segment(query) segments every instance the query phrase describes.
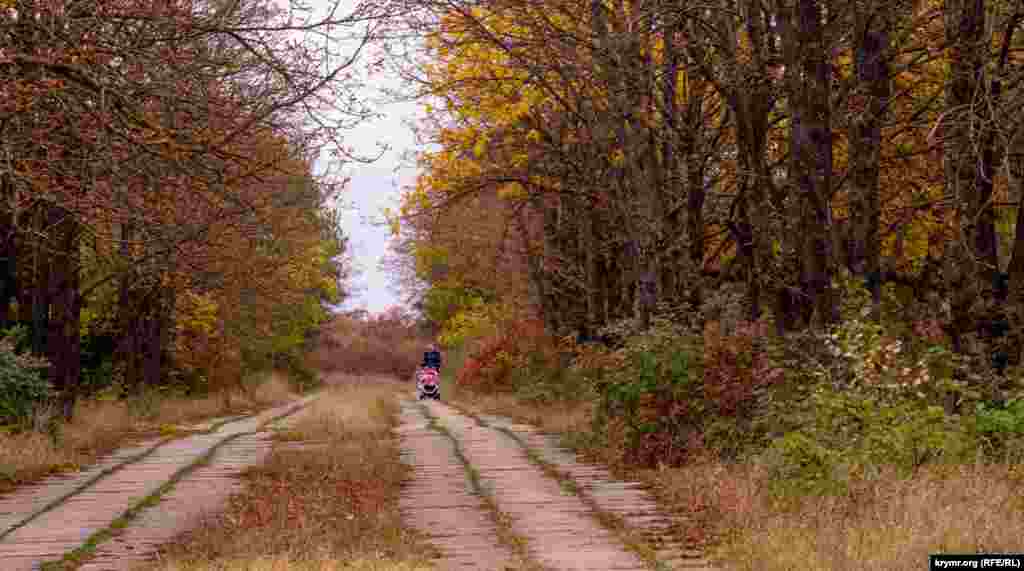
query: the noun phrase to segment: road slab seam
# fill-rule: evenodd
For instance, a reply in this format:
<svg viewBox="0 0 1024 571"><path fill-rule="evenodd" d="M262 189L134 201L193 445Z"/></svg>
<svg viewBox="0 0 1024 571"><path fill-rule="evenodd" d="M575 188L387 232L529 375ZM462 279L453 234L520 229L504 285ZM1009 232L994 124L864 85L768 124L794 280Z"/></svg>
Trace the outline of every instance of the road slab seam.
<svg viewBox="0 0 1024 571"><path fill-rule="evenodd" d="M124 461L102 470L94 476L88 479L65 494L61 495L45 504L40 508L32 512L26 517L7 527L0 535L0 541L4 540L7 536L73 497L78 495L101 480L125 467L138 462L153 454L160 447L177 439L179 437L169 437L159 441L139 454L130 457Z"/></svg>
<svg viewBox="0 0 1024 571"><path fill-rule="evenodd" d="M562 570L623 570L638 571L649 568L641 558L625 548L613 534L593 518L587 505L576 495L568 492L561 484L530 461L518 443L501 432L487 428L482 429L473 419L442 403L427 403L432 413L444 419L455 436L464 443L467 459L479 469L483 479L492 487L496 503L512 516L513 530L528 539L531 555L545 566Z"/></svg>

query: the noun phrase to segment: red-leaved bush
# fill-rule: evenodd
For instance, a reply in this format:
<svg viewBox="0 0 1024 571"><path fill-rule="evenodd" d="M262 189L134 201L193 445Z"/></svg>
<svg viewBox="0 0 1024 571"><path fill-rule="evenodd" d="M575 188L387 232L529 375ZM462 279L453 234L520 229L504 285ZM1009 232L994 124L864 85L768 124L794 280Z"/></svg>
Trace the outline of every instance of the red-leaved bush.
<svg viewBox="0 0 1024 571"><path fill-rule="evenodd" d="M757 347L758 341L766 339L769 333L768 324L764 322L741 322L731 334L723 334L719 322L711 322L704 328L703 387L705 400L714 406L718 414L725 416L749 413L758 389L765 387L783 378L783 370L770 364L764 351Z"/></svg>
<svg viewBox="0 0 1024 571"><path fill-rule="evenodd" d="M656 383L636 385L635 389L625 389L621 386L641 377L641 370L624 370L618 377L617 399L625 403L629 393L638 391L635 409L627 405L614 410L609 429L626 429L624 458L632 464L653 467L659 464L681 465L694 456L710 453L735 454L758 439L753 427L763 390L783 377L783 369L772 366L763 348L757 345L767 334L767 324L741 322L732 332L724 333L718 322L709 322L702 333L698 367L691 354L687 372L674 371L671 362L679 357L685 346L669 339L650 347L656 366Z"/></svg>
<svg viewBox="0 0 1024 571"><path fill-rule="evenodd" d="M509 320L499 328L500 334L478 340L473 345L457 378L457 384L464 386L469 386L485 391L495 391L511 389L512 377L515 368L522 365L531 353L549 356L556 353L554 340L544 331L543 323L536 319Z"/></svg>

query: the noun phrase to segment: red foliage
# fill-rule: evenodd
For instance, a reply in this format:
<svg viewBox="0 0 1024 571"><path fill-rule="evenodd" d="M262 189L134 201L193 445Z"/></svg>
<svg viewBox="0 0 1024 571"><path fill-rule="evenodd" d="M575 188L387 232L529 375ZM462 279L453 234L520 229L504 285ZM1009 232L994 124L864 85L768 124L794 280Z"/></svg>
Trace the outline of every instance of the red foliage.
<svg viewBox="0 0 1024 571"><path fill-rule="evenodd" d="M718 322L711 322L704 329L704 356L703 389L706 401L713 404L720 415L731 416L743 413L753 402L757 390L781 379L783 372L780 368L771 368L765 354L756 348L756 340L765 338L769 335L767 323L761 322L743 322L731 334L723 335Z"/></svg>
<svg viewBox="0 0 1024 571"><path fill-rule="evenodd" d="M532 319L508 321L501 329L500 334L479 341L476 348L466 359L457 379L458 385L475 387L485 390L500 390L510 388L514 367L522 363L530 353L540 353L546 356L553 352L554 340L546 333L542 322Z"/></svg>
<svg viewBox="0 0 1024 571"><path fill-rule="evenodd" d="M707 451L708 445L715 449L723 443L707 443L702 431L709 415L736 419L742 421L751 419L755 411L759 390L781 379L783 371L779 368L772 368L765 354L756 347L756 341L769 333L765 323L742 323L731 333L723 335L718 322L710 322L704 330L703 370L701 379L684 392L661 390L641 395L636 421L643 423L656 423L661 429L643 433L630 446L625 456L631 462L652 467L658 464L681 465L689 458Z"/></svg>
<svg viewBox="0 0 1024 571"><path fill-rule="evenodd" d="M926 319L913 322L912 327L913 333L917 336L933 344L943 344L946 340L946 335L942 328L941 320L935 319Z"/></svg>

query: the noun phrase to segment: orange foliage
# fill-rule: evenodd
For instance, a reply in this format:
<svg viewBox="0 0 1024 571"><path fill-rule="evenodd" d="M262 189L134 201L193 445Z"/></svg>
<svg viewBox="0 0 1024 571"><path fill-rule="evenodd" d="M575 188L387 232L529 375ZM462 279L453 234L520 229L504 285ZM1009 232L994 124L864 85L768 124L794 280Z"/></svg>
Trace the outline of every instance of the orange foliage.
<svg viewBox="0 0 1024 571"><path fill-rule="evenodd" d="M522 366L531 355L540 357L551 363L557 353L555 340L545 332L543 322L536 319L511 320L500 328L500 334L481 340L467 358L456 380L459 385L471 386L488 391L507 389L511 388L512 374L515 368Z"/></svg>

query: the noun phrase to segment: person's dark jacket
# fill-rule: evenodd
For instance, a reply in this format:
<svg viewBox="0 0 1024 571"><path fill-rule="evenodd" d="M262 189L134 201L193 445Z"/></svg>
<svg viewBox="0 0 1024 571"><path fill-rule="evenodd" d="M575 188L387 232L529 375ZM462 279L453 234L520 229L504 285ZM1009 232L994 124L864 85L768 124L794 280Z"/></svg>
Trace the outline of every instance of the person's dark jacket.
<svg viewBox="0 0 1024 571"><path fill-rule="evenodd" d="M436 370L440 371L441 365L441 355L439 351L429 351L424 353L423 362L422 366L432 368Z"/></svg>

